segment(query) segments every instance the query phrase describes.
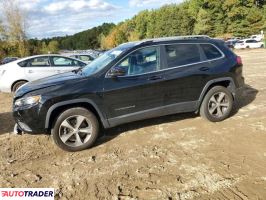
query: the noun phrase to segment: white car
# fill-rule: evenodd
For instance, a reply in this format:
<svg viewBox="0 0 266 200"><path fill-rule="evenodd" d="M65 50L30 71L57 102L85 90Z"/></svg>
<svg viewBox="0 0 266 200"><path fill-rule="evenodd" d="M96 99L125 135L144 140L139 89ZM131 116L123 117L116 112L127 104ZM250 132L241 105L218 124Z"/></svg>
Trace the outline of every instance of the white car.
<svg viewBox="0 0 266 200"><path fill-rule="evenodd" d="M95 61L95 57L91 56L93 55L85 54L71 54L69 57L78 59L88 64L92 62L94 59Z"/></svg>
<svg viewBox="0 0 266 200"><path fill-rule="evenodd" d="M19 87L28 82L32 81L57 74L71 71L87 65L86 63L80 60L58 55L52 55L41 55L29 57L17 60L4 65L0 65L0 92L15 92Z"/></svg>
<svg viewBox="0 0 266 200"><path fill-rule="evenodd" d="M261 34L259 35L252 35L250 38L255 40L259 42L263 40L264 38L265 37Z"/></svg>
<svg viewBox="0 0 266 200"><path fill-rule="evenodd" d="M234 48L237 49L253 48L262 48L264 47L264 43L263 42L259 42L253 39L243 39L245 40L240 40L235 44Z"/></svg>

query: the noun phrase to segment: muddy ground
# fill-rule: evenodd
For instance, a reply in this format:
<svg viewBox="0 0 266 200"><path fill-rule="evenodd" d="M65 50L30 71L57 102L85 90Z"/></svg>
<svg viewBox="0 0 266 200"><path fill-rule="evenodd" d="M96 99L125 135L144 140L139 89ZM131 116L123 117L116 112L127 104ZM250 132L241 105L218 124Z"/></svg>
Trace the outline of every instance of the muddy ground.
<svg viewBox="0 0 266 200"><path fill-rule="evenodd" d="M243 100L238 103L238 108L231 118L221 123L210 123L193 114L184 114L165 117L128 124L106 131L106 136L100 139L94 148L79 153L67 153L57 148L49 136L34 136L26 135L18 136L11 134L14 124L11 114L11 106L12 96L7 94L0 94L0 187L52 187L56 189L56 199L207 199L266 199L266 50L238 51L242 57L245 65L244 72L247 84Z"/></svg>

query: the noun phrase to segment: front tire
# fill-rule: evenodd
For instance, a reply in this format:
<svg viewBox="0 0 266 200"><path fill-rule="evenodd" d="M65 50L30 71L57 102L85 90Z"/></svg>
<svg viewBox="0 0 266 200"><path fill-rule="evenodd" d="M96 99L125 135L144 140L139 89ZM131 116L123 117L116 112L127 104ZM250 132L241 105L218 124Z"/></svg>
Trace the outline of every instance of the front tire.
<svg viewBox="0 0 266 200"><path fill-rule="evenodd" d="M201 105L200 110L200 115L204 118L212 122L219 122L224 120L230 116L233 106L233 98L231 93L227 88L220 86L216 86L212 88L211 88L205 96Z"/></svg>
<svg viewBox="0 0 266 200"><path fill-rule="evenodd" d="M53 139L57 146L66 151L72 152L81 151L90 148L95 142L98 136L99 132L99 123L97 119L93 113L84 108L71 108L61 113L54 123L52 130L52 135Z"/></svg>

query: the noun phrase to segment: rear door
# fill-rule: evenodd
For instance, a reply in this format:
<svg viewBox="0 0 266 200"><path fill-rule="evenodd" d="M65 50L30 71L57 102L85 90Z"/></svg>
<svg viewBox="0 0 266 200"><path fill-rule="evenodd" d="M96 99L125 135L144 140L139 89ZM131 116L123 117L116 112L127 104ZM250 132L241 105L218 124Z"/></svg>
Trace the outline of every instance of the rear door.
<svg viewBox="0 0 266 200"><path fill-rule="evenodd" d="M61 56L51 56L50 60L51 62L51 67L53 70L55 74L63 73L71 71L79 68L80 67L84 67L86 64L82 62L78 61L74 59Z"/></svg>
<svg viewBox="0 0 266 200"><path fill-rule="evenodd" d="M41 56L43 57L38 57L27 60L20 62L20 64L23 68L24 66L24 72L27 80L31 81L54 75L54 71L51 66L50 61L48 56Z"/></svg>
<svg viewBox="0 0 266 200"><path fill-rule="evenodd" d="M166 88L164 98L164 105L170 105L179 104L184 107L181 109L189 110L193 111L196 105L202 91L207 82L210 75L211 67L213 61L222 56L221 52L216 49L213 45L209 44L205 44L201 45L197 44L191 44L174 44L165 46L165 51L167 63L167 69L165 72L165 79L166 79L164 87ZM207 56L204 52L204 49L208 54ZM213 52L213 47L217 51Z"/></svg>

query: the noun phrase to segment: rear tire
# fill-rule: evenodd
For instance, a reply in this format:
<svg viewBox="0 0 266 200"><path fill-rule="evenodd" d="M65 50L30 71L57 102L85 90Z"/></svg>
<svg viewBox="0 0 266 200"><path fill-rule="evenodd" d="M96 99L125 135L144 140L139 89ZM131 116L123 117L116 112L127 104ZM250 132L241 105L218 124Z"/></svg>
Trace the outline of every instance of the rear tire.
<svg viewBox="0 0 266 200"><path fill-rule="evenodd" d="M27 83L27 81L18 81L18 82L14 84L12 88L12 92L15 93L18 89L18 88Z"/></svg>
<svg viewBox="0 0 266 200"><path fill-rule="evenodd" d="M93 113L84 108L73 108L63 111L55 121L52 130L52 135L53 139L57 146L66 151L72 152L81 151L90 148L95 142L98 137L99 131L99 123L97 119Z"/></svg>
<svg viewBox="0 0 266 200"><path fill-rule="evenodd" d="M205 96L202 102L200 109L200 115L204 118L212 122L219 122L224 120L230 116L233 106L233 97L231 93L227 88L220 86L216 86L212 88L211 88Z"/></svg>

